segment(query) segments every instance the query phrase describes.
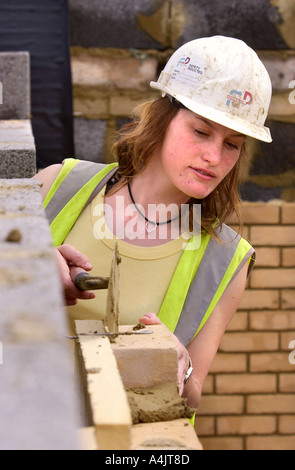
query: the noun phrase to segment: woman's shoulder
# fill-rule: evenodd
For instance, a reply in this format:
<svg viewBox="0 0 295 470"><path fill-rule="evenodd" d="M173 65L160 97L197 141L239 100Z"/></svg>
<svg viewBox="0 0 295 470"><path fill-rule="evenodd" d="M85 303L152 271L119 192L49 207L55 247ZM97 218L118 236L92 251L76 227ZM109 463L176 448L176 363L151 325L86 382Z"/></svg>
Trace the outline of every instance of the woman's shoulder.
<svg viewBox="0 0 295 470"><path fill-rule="evenodd" d="M41 184L42 185L41 190L41 192L43 200L45 199L50 189L60 173L62 169L63 165L64 164L56 164L48 167L42 170L36 174L33 178L33 179L37 179Z"/></svg>

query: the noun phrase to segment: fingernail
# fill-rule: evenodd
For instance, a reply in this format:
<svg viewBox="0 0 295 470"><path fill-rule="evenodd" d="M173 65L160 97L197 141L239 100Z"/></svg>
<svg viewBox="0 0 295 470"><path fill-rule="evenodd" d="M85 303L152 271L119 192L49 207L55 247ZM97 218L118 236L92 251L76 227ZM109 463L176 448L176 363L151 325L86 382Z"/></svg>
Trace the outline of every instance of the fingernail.
<svg viewBox="0 0 295 470"><path fill-rule="evenodd" d="M93 268L92 264L89 262L88 261L85 265L85 269L90 270L94 269Z"/></svg>

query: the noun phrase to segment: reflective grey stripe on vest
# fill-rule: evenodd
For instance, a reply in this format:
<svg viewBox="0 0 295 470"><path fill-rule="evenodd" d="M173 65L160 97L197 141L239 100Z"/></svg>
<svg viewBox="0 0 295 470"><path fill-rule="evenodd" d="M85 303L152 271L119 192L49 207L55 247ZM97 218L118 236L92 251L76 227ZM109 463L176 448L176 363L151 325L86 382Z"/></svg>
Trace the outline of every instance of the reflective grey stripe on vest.
<svg viewBox="0 0 295 470"><path fill-rule="evenodd" d="M46 216L50 224L51 224L56 217L82 187L86 185L94 176L108 165L85 161L79 161L60 185L45 209ZM89 198L85 206L86 207L96 195L112 177L116 172L118 168L114 168L98 185Z"/></svg>
<svg viewBox="0 0 295 470"><path fill-rule="evenodd" d="M220 285L236 251L241 239L230 227L223 225L222 230L218 235L224 243L223 246L218 242L211 238L196 274L191 284L181 315L174 333L181 342L186 346L192 341Z"/></svg>

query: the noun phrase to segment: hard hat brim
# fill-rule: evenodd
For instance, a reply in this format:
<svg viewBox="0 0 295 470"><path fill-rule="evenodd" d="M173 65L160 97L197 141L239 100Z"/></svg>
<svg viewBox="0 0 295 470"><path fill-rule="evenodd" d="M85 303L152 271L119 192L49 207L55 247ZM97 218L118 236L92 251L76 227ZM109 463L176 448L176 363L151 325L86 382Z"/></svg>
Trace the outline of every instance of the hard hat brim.
<svg viewBox="0 0 295 470"><path fill-rule="evenodd" d="M189 110L211 121L242 134L267 143L272 143L272 138L270 130L266 127L257 126L246 121L236 116L230 114L198 103L182 95L169 92L166 87L162 87L158 82L151 82L150 86L154 89L161 91L163 96L169 95L173 97L185 106Z"/></svg>

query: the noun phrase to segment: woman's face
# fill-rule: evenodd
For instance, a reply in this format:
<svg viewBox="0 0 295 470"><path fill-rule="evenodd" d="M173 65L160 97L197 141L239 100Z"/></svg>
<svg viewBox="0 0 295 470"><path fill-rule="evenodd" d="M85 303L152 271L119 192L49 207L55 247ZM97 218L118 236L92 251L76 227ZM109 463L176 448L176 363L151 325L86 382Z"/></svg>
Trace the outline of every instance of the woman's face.
<svg viewBox="0 0 295 470"><path fill-rule="evenodd" d="M160 151L160 163L163 171L166 177L173 186L186 195L198 199L202 199L208 196L221 182L233 168L239 159L242 147L245 141L245 136L199 116L190 111L182 108L171 122L168 128L162 145Z"/></svg>

